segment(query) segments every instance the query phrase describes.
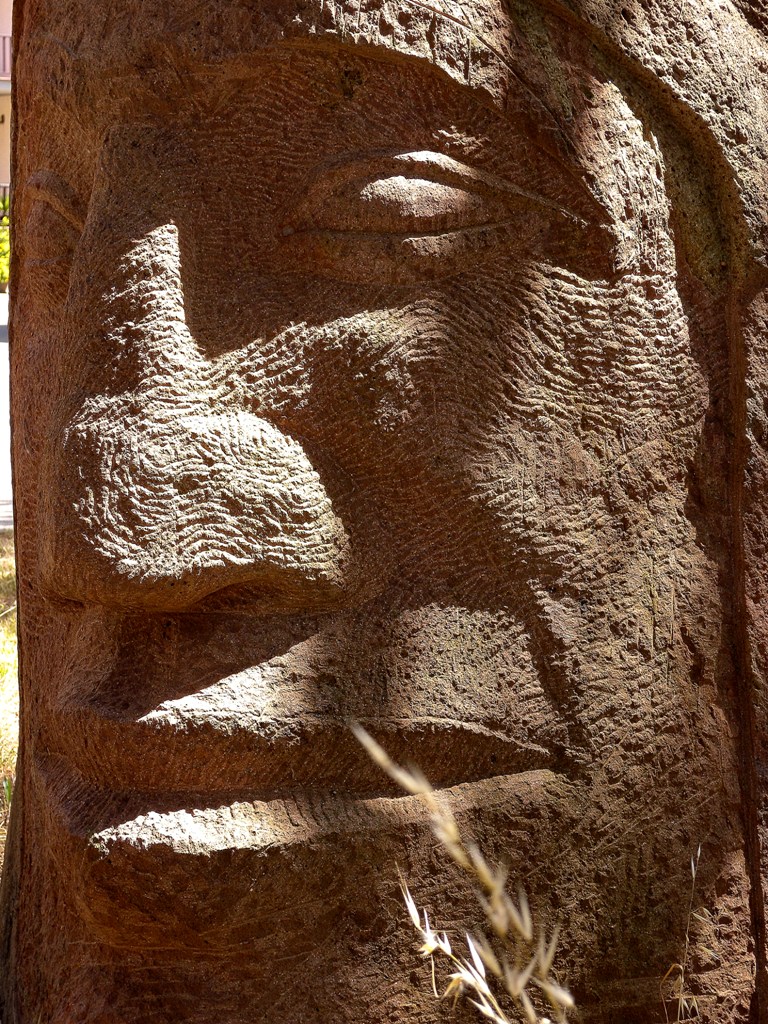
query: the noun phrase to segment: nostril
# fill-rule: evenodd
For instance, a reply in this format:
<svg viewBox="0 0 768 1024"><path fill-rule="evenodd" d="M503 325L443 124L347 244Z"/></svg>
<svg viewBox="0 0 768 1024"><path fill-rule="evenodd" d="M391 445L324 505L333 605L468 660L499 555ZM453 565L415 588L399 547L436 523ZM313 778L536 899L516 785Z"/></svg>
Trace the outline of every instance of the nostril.
<svg viewBox="0 0 768 1024"><path fill-rule="evenodd" d="M116 404L97 416L80 415L70 423L46 475L54 503L43 561L47 590L56 596L119 606L133 605L172 610L188 608L218 592L240 587L268 611L304 605L316 607L337 597L345 589L349 555L349 539L319 475L299 442L259 417L243 412L179 414L164 408L148 419Z"/></svg>

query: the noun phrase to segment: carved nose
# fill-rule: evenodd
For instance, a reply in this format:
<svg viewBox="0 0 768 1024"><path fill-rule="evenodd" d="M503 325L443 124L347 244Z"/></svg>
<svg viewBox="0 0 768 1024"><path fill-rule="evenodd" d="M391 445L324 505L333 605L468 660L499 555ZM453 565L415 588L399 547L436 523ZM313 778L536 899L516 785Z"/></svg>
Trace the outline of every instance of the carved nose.
<svg viewBox="0 0 768 1024"><path fill-rule="evenodd" d="M153 416L133 414L112 405L95 416L82 413L68 425L53 466L51 529L43 556L45 586L49 593L78 601L182 611L219 592L239 588L270 611L334 604L344 585L349 551L349 539L318 474L301 445L265 420L246 412L198 413L156 410Z"/></svg>

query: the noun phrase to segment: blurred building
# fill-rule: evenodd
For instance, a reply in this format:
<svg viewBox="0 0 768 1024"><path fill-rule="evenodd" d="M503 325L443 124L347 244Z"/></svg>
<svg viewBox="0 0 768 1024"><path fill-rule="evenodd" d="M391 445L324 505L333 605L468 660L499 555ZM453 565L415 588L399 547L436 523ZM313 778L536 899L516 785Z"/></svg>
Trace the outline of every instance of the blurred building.
<svg viewBox="0 0 768 1024"><path fill-rule="evenodd" d="M10 131L11 109L11 46L12 0L0 0L0 190L7 192L10 184Z"/></svg>

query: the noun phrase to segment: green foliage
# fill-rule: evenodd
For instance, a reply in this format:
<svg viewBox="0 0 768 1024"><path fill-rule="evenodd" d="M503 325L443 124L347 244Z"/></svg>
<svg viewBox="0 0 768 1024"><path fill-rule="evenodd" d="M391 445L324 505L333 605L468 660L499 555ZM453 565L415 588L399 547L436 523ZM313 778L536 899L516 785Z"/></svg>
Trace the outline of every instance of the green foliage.
<svg viewBox="0 0 768 1024"><path fill-rule="evenodd" d="M10 222L9 195L0 196L0 284L7 284L9 280L10 268Z"/></svg>

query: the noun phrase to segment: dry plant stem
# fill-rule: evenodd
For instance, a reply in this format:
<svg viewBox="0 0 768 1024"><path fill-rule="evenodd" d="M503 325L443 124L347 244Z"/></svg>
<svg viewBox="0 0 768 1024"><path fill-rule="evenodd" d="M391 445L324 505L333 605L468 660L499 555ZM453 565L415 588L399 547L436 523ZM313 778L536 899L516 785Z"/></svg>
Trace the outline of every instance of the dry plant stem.
<svg viewBox="0 0 768 1024"><path fill-rule="evenodd" d="M666 1022L670 1024L666 998L664 994L664 985L669 978L676 973L678 977L677 1012L676 1019L677 1024L682 1024L699 1016L696 996L685 996L685 982L690 946L690 934L691 922L694 916L693 907L695 893L697 873L701 854L701 845L699 844L695 857L691 857L691 868L692 880L685 936L685 943L683 959L681 964L675 963L671 965L661 980L662 1001Z"/></svg>
<svg viewBox="0 0 768 1024"><path fill-rule="evenodd" d="M446 933L438 934L431 927L426 911L422 911L423 919L407 886L401 877L401 886L408 914L422 941L420 952L432 960L432 985L437 997L434 958L439 953L454 967L442 998L452 995L455 999L471 992L470 1001L485 1018L500 1024L512 1024L489 982L489 975L530 1024L550 1024L549 1018L539 1016L528 991L534 986L550 1003L558 1021L563 1022L574 1003L570 993L550 978L558 939L557 928L548 942L541 932L535 941L532 915L525 895L521 891L516 905L506 892L507 871L502 867L491 868L476 844L464 840L451 810L440 799L419 769L406 769L396 764L381 746L357 723L351 723L352 731L374 761L406 792L421 798L428 808L434 833L452 859L468 876L476 889L480 905L502 951L496 954L490 941L483 936L465 935L469 957L459 957L454 953Z"/></svg>

